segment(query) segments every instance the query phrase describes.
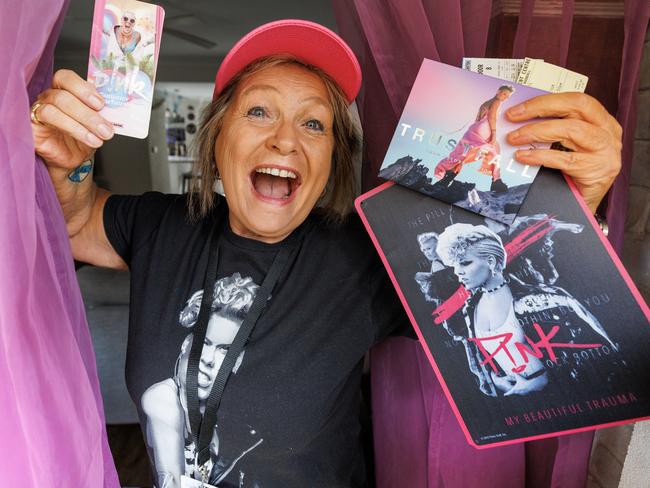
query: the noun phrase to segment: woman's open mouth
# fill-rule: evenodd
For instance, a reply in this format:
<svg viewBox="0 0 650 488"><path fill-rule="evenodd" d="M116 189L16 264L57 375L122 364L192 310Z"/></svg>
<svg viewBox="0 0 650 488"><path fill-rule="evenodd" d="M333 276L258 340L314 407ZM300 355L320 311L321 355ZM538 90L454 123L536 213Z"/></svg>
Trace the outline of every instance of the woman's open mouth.
<svg viewBox="0 0 650 488"><path fill-rule="evenodd" d="M250 177L254 192L259 198L270 203L283 205L288 203L293 200L301 183L301 179L299 174L293 170L274 166L261 166L256 168L251 172Z"/></svg>

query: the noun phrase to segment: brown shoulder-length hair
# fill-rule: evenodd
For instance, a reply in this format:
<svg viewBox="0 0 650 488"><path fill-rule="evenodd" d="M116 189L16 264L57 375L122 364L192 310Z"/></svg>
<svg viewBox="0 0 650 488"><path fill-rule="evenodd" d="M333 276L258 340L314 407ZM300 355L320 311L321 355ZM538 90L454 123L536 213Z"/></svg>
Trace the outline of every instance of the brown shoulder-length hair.
<svg viewBox="0 0 650 488"><path fill-rule="evenodd" d="M356 190L355 173L352 160L360 145L360 136L359 131L350 114L347 101L339 86L322 70L314 66L305 64L288 55L275 55L256 60L241 71L226 85L220 95L203 110L201 124L194 143L193 150L195 158L188 202L189 215L193 221L206 216L211 210L215 201L214 187L218 177L215 154L215 143L222 127L224 116L235 96L239 82L266 68L286 64L294 64L305 68L320 76L326 87L333 112L333 133L334 141L331 171L323 194L317 204L330 223L341 223L351 211Z"/></svg>

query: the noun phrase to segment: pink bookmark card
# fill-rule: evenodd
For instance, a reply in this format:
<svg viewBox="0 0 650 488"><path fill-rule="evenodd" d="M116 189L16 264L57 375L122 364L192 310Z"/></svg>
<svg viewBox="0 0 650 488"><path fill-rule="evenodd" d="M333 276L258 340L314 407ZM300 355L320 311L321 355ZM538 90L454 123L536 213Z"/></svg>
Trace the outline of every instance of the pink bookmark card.
<svg viewBox="0 0 650 488"><path fill-rule="evenodd" d="M94 84L106 103L100 114L113 124L115 133L137 138L145 138L148 134L156 69L160 46L164 15L163 7L135 0L96 0L93 19L90 52L88 67L88 80Z"/></svg>

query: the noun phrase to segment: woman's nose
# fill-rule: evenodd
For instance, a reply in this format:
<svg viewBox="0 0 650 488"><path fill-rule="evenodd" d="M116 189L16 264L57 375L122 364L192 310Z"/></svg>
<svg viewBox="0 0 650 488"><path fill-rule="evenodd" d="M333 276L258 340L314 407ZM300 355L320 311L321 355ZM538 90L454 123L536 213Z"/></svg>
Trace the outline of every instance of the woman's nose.
<svg viewBox="0 0 650 488"><path fill-rule="evenodd" d="M269 139L269 145L276 151L282 155L289 155L297 150L298 142L298 136L297 129L291 121L280 121L277 125L275 131Z"/></svg>
<svg viewBox="0 0 650 488"><path fill-rule="evenodd" d="M210 367L214 365L215 361L216 348L213 346L204 345L203 350L201 356L201 360L205 365Z"/></svg>

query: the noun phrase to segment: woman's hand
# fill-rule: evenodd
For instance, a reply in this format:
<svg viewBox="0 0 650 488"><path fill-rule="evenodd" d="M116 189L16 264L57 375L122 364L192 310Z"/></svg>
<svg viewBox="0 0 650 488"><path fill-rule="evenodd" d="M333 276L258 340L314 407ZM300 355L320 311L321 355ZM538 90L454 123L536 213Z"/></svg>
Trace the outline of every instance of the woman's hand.
<svg viewBox="0 0 650 488"><path fill-rule="evenodd" d="M509 109L506 114L511 121L520 122L543 117L560 117L555 120L546 120L528 124L510 133L507 139L510 144L518 146L538 142L552 143L558 141L572 152L547 149L519 150L515 155L516 159L524 164L541 165L562 170L572 178L592 212L595 211L621 169L622 128L598 101L592 97L581 93L561 93L538 96Z"/></svg>
<svg viewBox="0 0 650 488"><path fill-rule="evenodd" d="M53 76L52 87L39 95L36 101L40 105L34 112L40 124L32 122L33 137L36 153L41 156L49 167L62 168L69 170L76 168L80 163L87 159L107 140L113 137L113 129L111 124L96 112L104 106L104 101L92 84L84 80L71 70L59 70Z"/></svg>

